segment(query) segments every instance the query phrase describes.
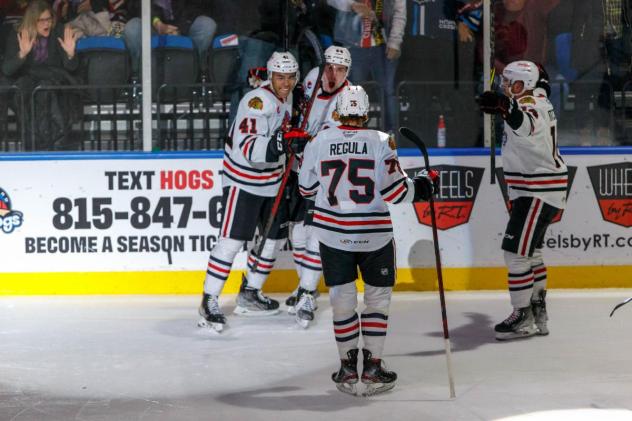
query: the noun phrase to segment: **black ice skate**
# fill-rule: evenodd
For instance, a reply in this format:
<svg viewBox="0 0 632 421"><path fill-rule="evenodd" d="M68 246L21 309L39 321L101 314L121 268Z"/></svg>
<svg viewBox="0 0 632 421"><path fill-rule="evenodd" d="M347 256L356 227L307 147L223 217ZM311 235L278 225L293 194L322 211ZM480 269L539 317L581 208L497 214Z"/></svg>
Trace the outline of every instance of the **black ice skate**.
<svg viewBox="0 0 632 421"><path fill-rule="evenodd" d="M303 293L307 291L307 290L299 286L292 293L286 300L285 303L288 308L288 314L295 314L295 307L297 304L300 297ZM319 291L317 290L311 292L314 299L317 299L320 295ZM315 309L318 307L316 305Z"/></svg>
<svg viewBox="0 0 632 421"><path fill-rule="evenodd" d="M532 336L537 333L537 329L531 308L532 307L525 307L523 308L515 309L509 317L495 326L496 339L500 341L505 340L524 338Z"/></svg>
<svg viewBox="0 0 632 421"><path fill-rule="evenodd" d="M308 327L310 323L314 318L314 313L317 308L317 304L312 291L308 291L301 288L299 288L300 297L298 302L294 308L295 317L297 324L304 328Z"/></svg>
<svg viewBox="0 0 632 421"><path fill-rule="evenodd" d="M338 372L332 373L332 379L336 384L337 389L344 393L347 393L352 395L356 395L356 384L358 383L357 360L359 349L352 349L347 352L347 359L341 359L341 366Z"/></svg>
<svg viewBox="0 0 632 421"><path fill-rule="evenodd" d="M531 306L534 317L535 323L537 330L536 334L543 336L550 334L547 326L548 316L546 308L546 304L545 300L546 296L546 290L542 290L537 297L532 297Z"/></svg>
<svg viewBox="0 0 632 421"><path fill-rule="evenodd" d="M279 302L264 295L263 294L260 289L248 287L246 277L243 277L241 288L236 300L237 305L234 311L235 314L247 316L260 316L273 315L279 313Z"/></svg>
<svg viewBox="0 0 632 421"><path fill-rule="evenodd" d="M361 378L362 383L366 385L366 389L361 395L366 397L385 392L394 388L397 378L397 374L392 371L388 371L382 359L373 358L371 353L368 349L363 349L363 370Z"/></svg>
<svg viewBox="0 0 632 421"><path fill-rule="evenodd" d="M218 297L204 293L201 304L198 311L203 318L198 323L198 327L207 327L217 332L221 332L226 324L226 319L219 306Z"/></svg>

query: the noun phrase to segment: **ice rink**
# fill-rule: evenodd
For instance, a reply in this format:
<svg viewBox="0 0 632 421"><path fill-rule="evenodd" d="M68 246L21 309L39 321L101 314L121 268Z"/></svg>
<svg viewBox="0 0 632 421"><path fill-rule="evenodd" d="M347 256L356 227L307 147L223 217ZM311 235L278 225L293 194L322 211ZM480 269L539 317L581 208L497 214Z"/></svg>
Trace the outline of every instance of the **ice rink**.
<svg viewBox="0 0 632 421"><path fill-rule="evenodd" d="M393 301L384 358L390 368L399 374L398 386L390 392L370 398L354 397L340 393L329 378L339 365L331 324L331 311L326 294L320 297L316 322L307 330L300 329L287 314L255 319L229 315L229 328L219 336L196 327L199 296L72 296L0 297L0 421L55 420L419 420L564 420L632 420L632 303L619 309L612 318L607 317L615 304L632 295L632 290L551 290L548 301L550 336L503 343L494 340L493 326L510 314L507 292L456 292L447 294L457 399L449 399L446 364L437 293L397 293ZM227 314L234 308L234 296L222 297L222 307Z"/></svg>

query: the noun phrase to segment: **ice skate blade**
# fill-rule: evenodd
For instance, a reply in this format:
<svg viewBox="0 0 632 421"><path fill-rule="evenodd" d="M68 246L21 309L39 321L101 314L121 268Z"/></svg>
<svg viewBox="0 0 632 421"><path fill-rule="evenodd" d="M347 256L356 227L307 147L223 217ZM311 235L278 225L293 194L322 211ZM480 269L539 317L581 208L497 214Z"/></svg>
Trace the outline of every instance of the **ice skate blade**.
<svg viewBox="0 0 632 421"><path fill-rule="evenodd" d="M357 396L357 389L356 384L344 383L336 383L336 388L340 391L347 394L355 396Z"/></svg>
<svg viewBox="0 0 632 421"><path fill-rule="evenodd" d="M524 339L536 335L537 331L536 329L516 332L496 332L496 340L500 341L504 341L518 339Z"/></svg>
<svg viewBox="0 0 632 421"><path fill-rule="evenodd" d="M200 319L198 322L198 327L207 329L213 332L220 333L222 332L224 328L224 324L220 323L216 323L208 322L208 321L204 319Z"/></svg>
<svg viewBox="0 0 632 421"><path fill-rule="evenodd" d="M269 310L251 310L244 307L238 306L234 309L233 313L237 315L249 317L258 317L276 315L281 311L279 309Z"/></svg>
<svg viewBox="0 0 632 421"><path fill-rule="evenodd" d="M395 382L390 383L376 383L366 384L366 388L362 394L363 397L368 397L383 393L389 391L395 387Z"/></svg>
<svg viewBox="0 0 632 421"><path fill-rule="evenodd" d="M545 336L549 335L549 331L547 327L541 328L539 327L536 332L536 335L541 336Z"/></svg>

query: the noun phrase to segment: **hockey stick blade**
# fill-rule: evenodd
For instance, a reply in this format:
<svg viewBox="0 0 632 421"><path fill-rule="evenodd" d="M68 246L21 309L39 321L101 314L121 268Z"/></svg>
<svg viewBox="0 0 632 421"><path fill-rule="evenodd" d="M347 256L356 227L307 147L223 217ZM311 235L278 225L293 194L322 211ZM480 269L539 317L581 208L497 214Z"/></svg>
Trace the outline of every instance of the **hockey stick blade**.
<svg viewBox="0 0 632 421"><path fill-rule="evenodd" d="M399 130L400 134L409 140L416 145L421 152L423 156L426 169L428 170L430 169L429 160L427 149L424 143L419 136L407 127L400 127Z"/></svg>
<svg viewBox="0 0 632 421"><path fill-rule="evenodd" d="M629 298L620 303L615 306L610 314L610 317L612 317L616 310L621 307L630 302L631 300L632 302L632 297Z"/></svg>

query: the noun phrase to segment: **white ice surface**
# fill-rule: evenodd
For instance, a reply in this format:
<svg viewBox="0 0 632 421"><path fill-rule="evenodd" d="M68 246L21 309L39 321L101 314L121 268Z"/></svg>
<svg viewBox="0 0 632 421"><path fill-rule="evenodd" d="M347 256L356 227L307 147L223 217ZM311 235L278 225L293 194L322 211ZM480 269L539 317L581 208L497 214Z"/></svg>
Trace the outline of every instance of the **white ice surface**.
<svg viewBox="0 0 632 421"><path fill-rule="evenodd" d="M198 296L92 296L0 297L0 421L11 420L324 420L335 421L346 420L501 420L505 421L580 420L632 420L632 303L619 309L612 318L607 317L614 305L632 294L630 290L550 291L548 299L551 335L504 343L494 341L493 325L510 314L507 292L447 293L457 399L450 400L437 293L396 293L392 306L384 358L390 368L400 375L395 390L373 398L356 398L338 392L329 377L339 364L332 331L331 312L326 294L320 297L316 322L307 331L297 327L287 313L260 319L233 317L234 296L222 297L222 306L229 316L229 328L219 336L196 327Z"/></svg>

